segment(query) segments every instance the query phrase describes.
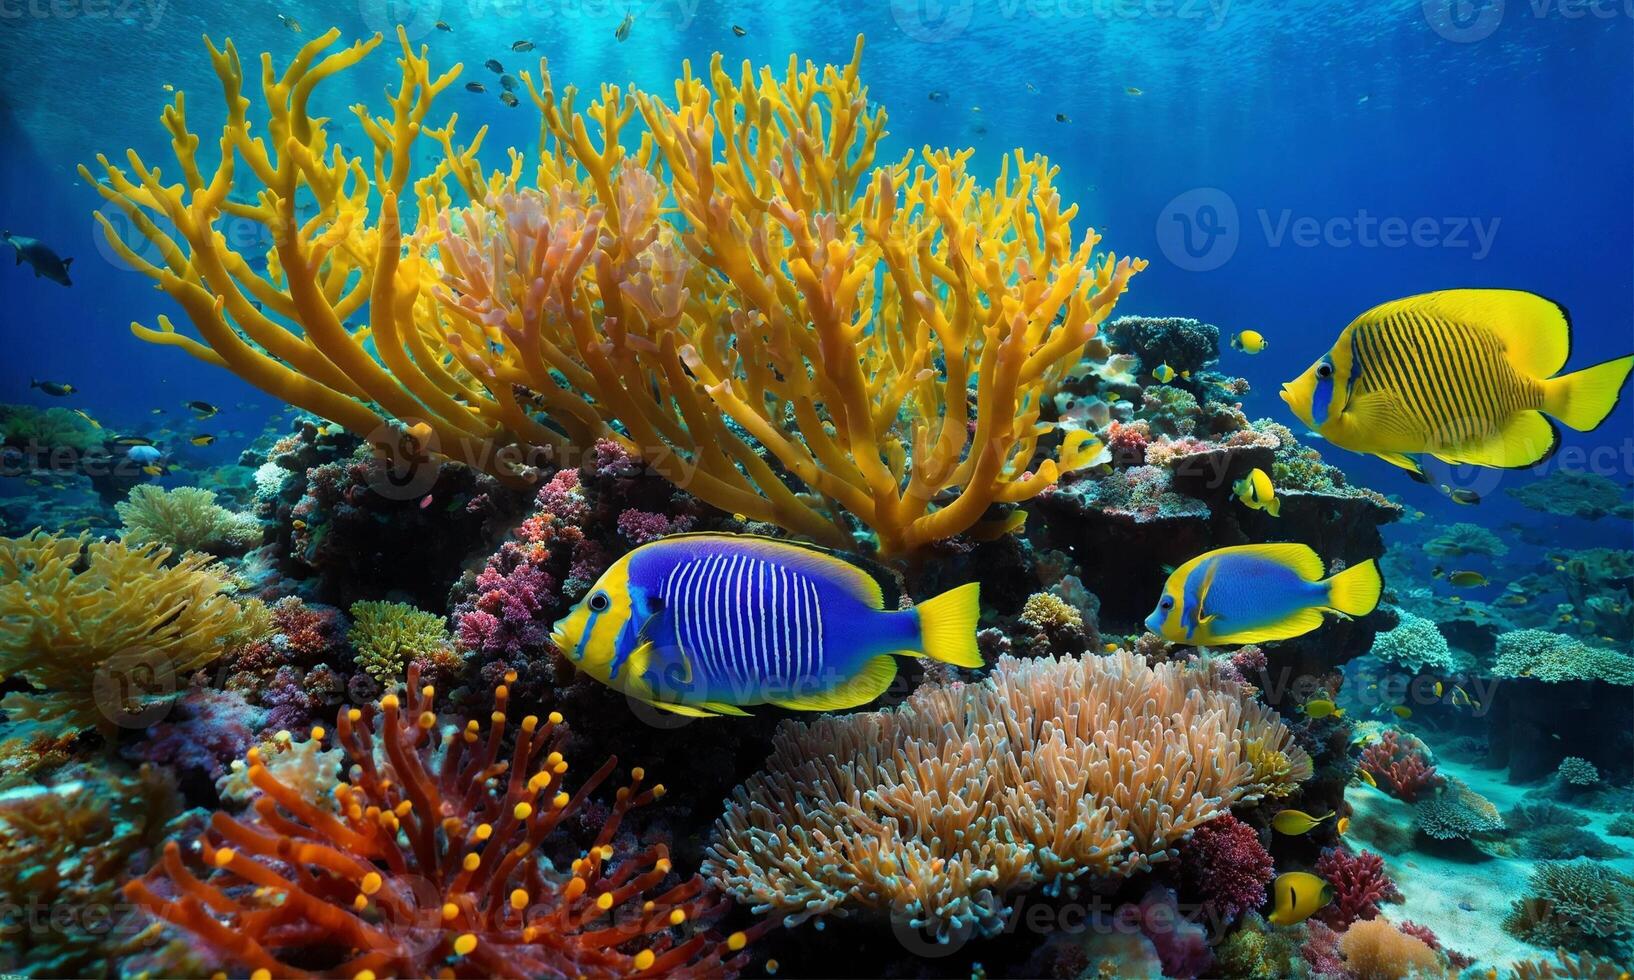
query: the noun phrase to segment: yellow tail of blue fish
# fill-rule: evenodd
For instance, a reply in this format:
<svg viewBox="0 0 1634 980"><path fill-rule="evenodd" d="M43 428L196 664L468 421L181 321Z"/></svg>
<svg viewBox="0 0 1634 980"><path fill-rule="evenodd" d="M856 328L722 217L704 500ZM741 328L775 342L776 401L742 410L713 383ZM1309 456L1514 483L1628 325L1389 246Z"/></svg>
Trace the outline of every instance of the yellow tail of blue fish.
<svg viewBox="0 0 1634 980"><path fill-rule="evenodd" d="M976 632L980 615L979 584L973 582L955 588L919 604L914 608L919 617L923 654L931 659L966 668L979 668L985 664L976 643Z"/></svg>
<svg viewBox="0 0 1634 980"><path fill-rule="evenodd" d="M1374 561L1370 559L1345 570L1327 579L1330 608L1349 616L1363 616L1372 612L1377 605L1382 589L1382 579Z"/></svg>

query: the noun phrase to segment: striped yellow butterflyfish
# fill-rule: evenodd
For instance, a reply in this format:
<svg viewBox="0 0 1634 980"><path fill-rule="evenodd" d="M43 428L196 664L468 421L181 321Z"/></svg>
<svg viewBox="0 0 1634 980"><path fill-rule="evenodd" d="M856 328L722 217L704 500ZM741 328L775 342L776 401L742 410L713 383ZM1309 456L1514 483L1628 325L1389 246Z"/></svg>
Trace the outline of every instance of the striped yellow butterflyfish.
<svg viewBox="0 0 1634 980"><path fill-rule="evenodd" d="M1283 386L1282 398L1306 425L1336 446L1378 456L1423 478L1416 454L1428 454L1449 463L1514 468L1532 466L1551 456L1561 439L1551 417L1580 432L1594 429L1613 411L1634 361L1632 354L1559 376L1570 352L1571 321L1562 305L1519 289L1474 289L1434 291L1383 304L1363 313L1343 330L1332 348L1299 377Z"/></svg>

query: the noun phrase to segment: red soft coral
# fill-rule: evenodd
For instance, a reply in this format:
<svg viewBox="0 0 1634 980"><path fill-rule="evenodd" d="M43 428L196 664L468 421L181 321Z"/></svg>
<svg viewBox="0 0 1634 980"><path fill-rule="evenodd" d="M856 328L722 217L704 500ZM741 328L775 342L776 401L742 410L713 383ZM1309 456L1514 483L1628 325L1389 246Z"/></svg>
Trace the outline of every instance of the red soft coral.
<svg viewBox="0 0 1634 980"><path fill-rule="evenodd" d="M1273 860L1262 844L1256 830L1228 814L1200 826L1180 848L1179 867L1180 879L1188 899L1200 901L1207 905L1213 915L1228 921L1263 904L1266 897L1266 888L1274 873Z"/></svg>
<svg viewBox="0 0 1634 980"><path fill-rule="evenodd" d="M1343 929L1356 920L1370 920L1379 914L1379 902L1400 901L1400 893L1385 873L1382 859L1376 854L1364 850L1353 854L1340 848L1329 848L1323 851L1314 868L1315 873L1328 883L1333 893L1332 901L1317 913L1317 917L1335 929Z"/></svg>
<svg viewBox="0 0 1634 980"><path fill-rule="evenodd" d="M1367 745L1362 752L1359 763L1360 767L1373 777L1379 788L1406 802L1415 802L1420 795L1441 785L1442 781L1421 742L1410 736L1404 738L1394 729L1383 733L1380 739Z"/></svg>

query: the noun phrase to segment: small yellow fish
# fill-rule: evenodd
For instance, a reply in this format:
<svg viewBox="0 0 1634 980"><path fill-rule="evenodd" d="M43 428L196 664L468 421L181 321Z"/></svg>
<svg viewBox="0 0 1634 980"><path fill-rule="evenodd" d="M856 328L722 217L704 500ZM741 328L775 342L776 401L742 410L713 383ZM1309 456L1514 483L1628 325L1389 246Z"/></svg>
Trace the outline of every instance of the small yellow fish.
<svg viewBox="0 0 1634 980"><path fill-rule="evenodd" d="M1434 683L1433 688L1434 693L1438 698L1442 696L1444 691L1444 687L1443 682L1438 680Z"/></svg>
<svg viewBox="0 0 1634 980"><path fill-rule="evenodd" d="M1168 383L1181 374L1166 363L1162 363L1157 368L1152 371L1152 376L1161 383Z"/></svg>
<svg viewBox="0 0 1634 980"><path fill-rule="evenodd" d="M633 12L628 12L615 30L615 37L618 41L623 42L629 37L635 21L635 16Z"/></svg>
<svg viewBox="0 0 1634 980"><path fill-rule="evenodd" d="M1111 392L1106 395L1106 401L1110 403L1114 403L1121 400L1121 395L1116 392Z"/></svg>
<svg viewBox="0 0 1634 980"><path fill-rule="evenodd" d="M215 436L208 434L201 434L188 439L192 445L201 447L213 444L216 440Z"/></svg>
<svg viewBox="0 0 1634 980"><path fill-rule="evenodd" d="M142 468L142 472L149 476L158 476L163 474L161 468L155 465L148 465L143 467Z"/></svg>
<svg viewBox="0 0 1634 980"><path fill-rule="evenodd" d="M1303 707L1305 714L1312 719L1318 719L1331 716L1336 717L1343 717L1345 713L1343 709L1338 708L1332 700L1325 698L1315 698L1305 703Z"/></svg>
<svg viewBox="0 0 1634 980"><path fill-rule="evenodd" d="M1280 500L1276 497L1273 484L1268 474L1262 468L1255 468L1247 476L1233 484L1233 489L1239 501L1249 508L1263 511L1274 517L1280 516Z"/></svg>
<svg viewBox="0 0 1634 980"><path fill-rule="evenodd" d="M1336 824L1336 832L1341 836L1347 835L1351 822L1351 818L1347 817L1341 817Z"/></svg>
<svg viewBox="0 0 1634 980"><path fill-rule="evenodd" d="M1269 922L1276 925L1292 925L1304 921L1331 901L1333 896L1331 886L1322 878L1312 873L1300 871L1281 874L1272 883L1273 912L1267 917Z"/></svg>
<svg viewBox="0 0 1634 980"><path fill-rule="evenodd" d="M1377 788L1377 784L1375 779L1371 773L1365 769L1357 769L1357 775L1361 781L1370 787Z"/></svg>
<svg viewBox="0 0 1634 980"><path fill-rule="evenodd" d="M1272 821L1272 828L1279 833L1288 836L1295 836L1307 833L1327 820L1335 817L1332 812L1318 819L1298 809L1285 809L1278 812Z"/></svg>
<svg viewBox="0 0 1634 980"><path fill-rule="evenodd" d="M1103 651L1106 653L1112 653L1118 651L1118 645L1112 642L1108 642L1103 645Z"/></svg>
<svg viewBox="0 0 1634 980"><path fill-rule="evenodd" d="M99 422L88 413L80 409L72 409L73 413L79 417L95 429L100 429L104 427Z"/></svg>
<svg viewBox="0 0 1634 980"><path fill-rule="evenodd" d="M292 523L292 527L296 530L304 530L308 525L304 520L296 519Z"/></svg>
<svg viewBox="0 0 1634 980"><path fill-rule="evenodd" d="M1411 717L1413 713L1411 709L1404 705L1395 705L1391 710L1396 716L1402 719L1406 719Z"/></svg>
<svg viewBox="0 0 1634 980"><path fill-rule="evenodd" d="M201 420L210 418L218 414L219 408L207 402L195 400L184 404L197 418Z"/></svg>
<svg viewBox="0 0 1634 980"><path fill-rule="evenodd" d="M1482 497L1475 491L1461 488L1457 489L1444 485L1440 488L1454 503L1467 506L1472 506L1480 503Z"/></svg>
<svg viewBox="0 0 1634 980"><path fill-rule="evenodd" d="M1243 330L1234 335L1229 343L1234 350L1251 355L1256 355L1262 352L1267 348L1268 344L1263 335L1253 330Z"/></svg>
<svg viewBox="0 0 1634 980"><path fill-rule="evenodd" d="M163 91L167 93L171 93L175 91L174 85L170 83L165 83L162 87Z"/></svg>
<svg viewBox="0 0 1634 980"><path fill-rule="evenodd" d="M1455 586L1473 588L1485 587L1488 583L1488 579L1480 572L1465 570L1451 572L1448 576L1448 581Z"/></svg>

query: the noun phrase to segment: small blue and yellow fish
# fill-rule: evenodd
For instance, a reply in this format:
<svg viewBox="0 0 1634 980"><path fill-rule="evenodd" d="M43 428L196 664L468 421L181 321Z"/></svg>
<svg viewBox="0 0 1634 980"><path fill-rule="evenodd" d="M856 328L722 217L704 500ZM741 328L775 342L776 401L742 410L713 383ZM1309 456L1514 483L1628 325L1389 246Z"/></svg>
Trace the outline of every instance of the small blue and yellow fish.
<svg viewBox="0 0 1634 980"><path fill-rule="evenodd" d="M1165 362L1152 371L1152 376L1161 383L1168 383L1177 377L1189 380L1191 375L1190 371L1176 371Z"/></svg>
<svg viewBox="0 0 1634 980"><path fill-rule="evenodd" d="M1253 330L1242 330L1231 338L1230 345L1234 350L1251 355L1256 355L1266 349L1268 344L1263 335Z"/></svg>
<svg viewBox="0 0 1634 980"><path fill-rule="evenodd" d="M1300 636L1322 625L1324 611L1350 616L1365 616L1376 607L1383 583L1376 566L1370 559L1326 579L1320 557L1307 545L1287 543L1237 546L1214 550L1192 559L1171 573L1158 604L1144 625L1172 642L1201 646L1224 646L1280 640Z"/></svg>
<svg viewBox="0 0 1634 980"><path fill-rule="evenodd" d="M1269 476L1263 469L1256 468L1243 479L1234 482L1233 489L1238 499L1249 508L1263 511L1274 517L1280 516L1280 500L1276 497L1273 484Z"/></svg>
<svg viewBox="0 0 1634 980"><path fill-rule="evenodd" d="M1481 501L1480 495L1475 491L1465 488L1453 488L1444 484L1439 488L1454 503L1466 506L1478 505Z"/></svg>
<svg viewBox="0 0 1634 980"><path fill-rule="evenodd" d="M895 656L927 657L966 668L983 665L975 640L980 595L976 582L964 585L903 611L885 611L880 584L862 570L829 553L785 541L748 535L692 534L662 538L635 549L610 567L583 601L554 626L552 641L578 668L618 691L667 711L689 716L744 715L743 706L768 703L795 710L832 711L867 704L884 692L896 675Z"/></svg>
<svg viewBox="0 0 1634 980"><path fill-rule="evenodd" d="M1338 447L1376 455L1424 480L1416 454L1428 454L1447 463L1510 468L1529 467L1549 457L1559 446L1561 437L1551 418L1579 431L1595 430L1611 413L1634 363L1634 354L1617 358L1568 374L1559 374L1571 352L1570 322L1563 307L1537 294L1511 289L1453 289L1418 295L1376 306L1360 315L1341 332L1334 346L1299 377L1283 386L1282 397L1300 420Z"/></svg>
<svg viewBox="0 0 1634 980"><path fill-rule="evenodd" d="M1275 925L1293 925L1305 920L1331 902L1333 895L1332 887L1322 878L1309 872L1296 871L1278 875L1272 884L1273 910L1266 920Z"/></svg>

